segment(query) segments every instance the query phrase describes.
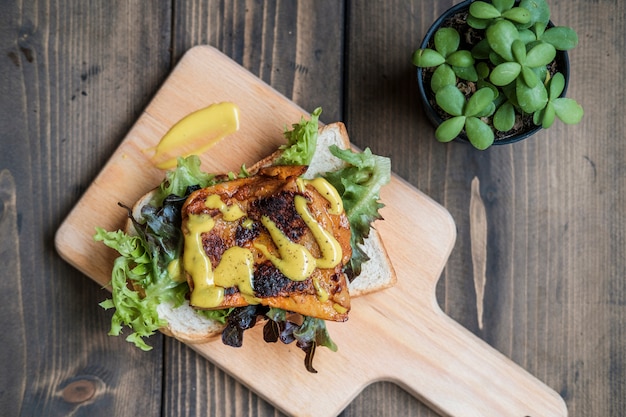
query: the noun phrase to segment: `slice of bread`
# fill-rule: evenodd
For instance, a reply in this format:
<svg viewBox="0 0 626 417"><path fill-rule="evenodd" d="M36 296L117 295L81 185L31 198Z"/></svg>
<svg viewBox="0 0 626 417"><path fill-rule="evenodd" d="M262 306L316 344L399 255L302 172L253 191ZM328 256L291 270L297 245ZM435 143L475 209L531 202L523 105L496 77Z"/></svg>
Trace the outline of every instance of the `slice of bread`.
<svg viewBox="0 0 626 417"><path fill-rule="evenodd" d="M204 317L196 312L186 301L184 304L176 308L172 304L164 303L158 306L157 310L160 317L168 322L168 326L160 330L165 334L174 337L186 343L201 343L206 342L220 335L224 325ZM362 273L349 284L350 296L355 297L378 291L393 286L396 282L396 275L378 232L373 227L362 247L370 259L362 265ZM329 147L334 144L343 149L350 148L350 142L345 126L339 122L320 127L316 151L307 171L304 176L308 178L313 178L326 172L335 171L345 166L345 162L331 154ZM253 174L263 167L270 166L282 154L279 150L248 168L248 171ZM137 219L141 219L141 208L151 200L154 191L151 191L138 200L133 207L133 216ZM127 233L134 233L134 228L130 219L126 226Z"/></svg>

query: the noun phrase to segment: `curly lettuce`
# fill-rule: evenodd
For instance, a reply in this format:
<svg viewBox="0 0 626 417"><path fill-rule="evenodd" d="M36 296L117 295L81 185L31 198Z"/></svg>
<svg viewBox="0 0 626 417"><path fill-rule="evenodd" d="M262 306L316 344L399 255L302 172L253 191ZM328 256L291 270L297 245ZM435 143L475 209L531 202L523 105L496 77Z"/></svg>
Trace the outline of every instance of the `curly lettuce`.
<svg viewBox="0 0 626 417"><path fill-rule="evenodd" d="M382 218L378 211L385 206L380 201L380 189L391 180L391 163L389 158L373 154L368 147L362 152L355 152L349 149L344 150L332 144L330 150L333 155L347 162L348 166L338 171L325 173L323 177L336 188L342 199L345 211L350 224L352 233L351 242L353 253L350 263L350 268L354 276L358 276L361 271L361 265L370 259L360 246L369 235L371 225L374 221Z"/></svg>
<svg viewBox="0 0 626 417"><path fill-rule="evenodd" d="M286 130L284 135L288 142L287 144L280 147L283 151L282 155L275 161L274 165L309 165L317 146L318 128L318 122L322 109L318 108L313 111L310 120L307 121L303 116L298 124L293 124L291 130Z"/></svg>
<svg viewBox="0 0 626 417"><path fill-rule="evenodd" d="M188 283L170 274L170 265L182 256L181 208L188 195L195 190L216 184L221 181L250 176L243 164L239 173L220 177L201 171L199 158L194 155L185 158L179 158L177 168L165 173L165 179L156 190L150 202L142 208L141 218L135 219L127 208L137 234L132 236L120 231L109 232L97 227L94 239L117 251L120 255L114 263L111 283L113 296L99 304L106 309L115 309L111 322L110 335L120 335L126 326L132 331L126 339L145 351L152 348L145 343L144 338L150 336L167 323L158 317L157 306L163 302L169 302L177 306L182 304L189 289ZM351 243L353 254L349 269L355 276L360 273L362 263L369 259L360 246L369 233L372 222L381 218L379 211L384 205L378 201L381 187L390 181L390 162L388 158L375 155L367 148L362 153L331 146L330 152L349 164L340 171L327 173L323 176L339 191L352 231ZM324 346L336 352L337 347L328 334L324 320L303 316L298 324L288 320L286 310L256 306L198 312L206 317L227 324L222 337L224 343L234 346L241 346L243 331L251 327L260 315L269 321L264 328L264 337L267 342L282 341L289 344L294 341L306 353L305 366L311 372L316 372L312 365L316 346ZM302 119L284 134L288 143L282 147L283 153L274 165L309 165L317 145L318 123L321 107L314 111L309 120ZM143 289L140 293L128 287L128 281Z"/></svg>
<svg viewBox="0 0 626 417"><path fill-rule="evenodd" d="M164 301L179 307L184 301L189 289L187 282L178 280L168 272L169 265L181 256L183 239L180 227L181 218L180 210L188 194L195 189L215 183L215 176L201 172L199 158L193 155L186 158L179 158L177 168L166 173L166 177L155 193L150 203L142 208L141 219L134 219L130 209L126 208L138 234L131 236L122 231L108 231L97 227L94 239L117 251L120 255L114 262L111 281L112 297L100 303L104 309L116 309L111 320L110 335L120 335L125 326L133 332L125 339L143 350L152 349L143 340L168 323L158 317L157 306ZM220 310L202 314L223 323L227 312ZM143 289L142 293L127 287L128 281Z"/></svg>

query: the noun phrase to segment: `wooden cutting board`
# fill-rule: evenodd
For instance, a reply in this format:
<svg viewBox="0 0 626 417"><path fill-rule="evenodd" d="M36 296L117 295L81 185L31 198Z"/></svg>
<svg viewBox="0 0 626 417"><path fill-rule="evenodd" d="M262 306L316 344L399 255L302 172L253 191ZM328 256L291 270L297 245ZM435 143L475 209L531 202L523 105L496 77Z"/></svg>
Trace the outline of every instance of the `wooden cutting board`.
<svg viewBox="0 0 626 417"><path fill-rule="evenodd" d="M336 415L371 382L382 380L394 381L444 416L538 417L567 416L565 403L555 392L445 315L436 304L435 286L454 244L456 234L454 221L445 209L395 175L381 196L386 207L383 211L384 220L376 225L384 241L398 276L398 285L385 291L354 299L350 319L345 323L328 323L329 331L339 348L336 354L324 348L317 349L315 360L316 374L309 374L303 367L303 354L296 346L279 344L266 345L262 340L260 325L246 334L243 348L237 349L225 346L220 340L191 347L289 415L327 417ZM61 226L56 235L56 246L61 257L104 287L109 281L115 252L92 240L96 225L112 231L123 227L126 213L116 205L118 201L131 204L161 181L164 173L151 165L148 151L175 122L193 111L213 103L225 101L235 102L241 109L241 129L203 155L203 168L210 172L237 171L242 163L249 165L269 153L281 142L284 128L299 120L306 112L214 48L201 46L188 51L89 188Z"/></svg>

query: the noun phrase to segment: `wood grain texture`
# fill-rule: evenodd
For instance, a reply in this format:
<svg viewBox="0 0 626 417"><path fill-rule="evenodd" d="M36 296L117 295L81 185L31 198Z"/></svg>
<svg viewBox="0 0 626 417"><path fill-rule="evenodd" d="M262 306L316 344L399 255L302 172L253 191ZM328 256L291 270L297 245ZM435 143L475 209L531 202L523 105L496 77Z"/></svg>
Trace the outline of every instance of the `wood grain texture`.
<svg viewBox="0 0 626 417"><path fill-rule="evenodd" d="M14 245L8 252L3 250L0 278L3 283L2 323L12 322L4 333L2 347L2 385L11 389L0 394L0 409L7 415L53 415L88 414L95 416L134 414L158 414L161 405L147 397L132 398L126 395L129 387L141 384L152 397L159 399L161 391L161 348L143 356L122 341L105 336L110 316L96 306L107 294L60 259L52 246L55 230L133 122L150 94L169 70L169 53L158 46L169 36L169 9L137 4L120 4L115 8L89 7L82 1L55 2L32 1L28 2L3 2L0 27L1 68L0 123L3 127L1 137L0 168L3 179L12 178L14 206L4 203L2 245Z"/></svg>
<svg viewBox="0 0 626 417"><path fill-rule="evenodd" d="M624 184L623 167L624 155L623 122L611 109L621 109L625 101L620 91L610 87L619 84L619 68L624 65L624 55L616 50L624 46L621 28L626 19L625 6L614 1L582 2L551 2L554 22L573 26L580 35L580 46L570 54L573 77L567 94L582 103L587 113L579 126L557 125L531 139L515 145L478 152L462 144L438 145L416 99L413 73L400 58L410 56L434 17L455 2L432 2L394 2L376 6L354 3L349 15L350 31L346 48L350 57L347 67L346 123L356 131L354 137L387 137L385 141L375 142L378 150L392 155L395 170L450 210L458 226L458 241L439 284L438 300L447 313L554 388L565 398L571 416L624 415L624 370L626 343L623 327L624 301ZM478 327L472 275L470 236L470 180L479 177L488 220L487 277L483 330ZM383 35L367 30L375 23L386 28ZM394 7L405 13L394 12Z"/></svg>
<svg viewBox="0 0 626 417"><path fill-rule="evenodd" d="M309 112L320 105L324 109L320 120L327 122L342 120L343 58L344 21L343 2L326 0L311 2L275 1L269 2L246 1L229 2L197 0L174 2L173 53L176 60L192 47L205 44L215 46L249 71ZM216 415L242 415L259 416L282 415L279 411L246 388L187 347L175 341L167 340L167 366L164 416L195 416L204 414L207 403ZM180 355L187 357L187 362L180 362ZM193 377L188 377L187 370L191 370ZM243 401L232 401L233 397Z"/></svg>
<svg viewBox="0 0 626 417"><path fill-rule="evenodd" d="M417 88L409 58L437 14L458 1L300 2L209 1L171 2L39 2L4 1L0 18L0 173L7 169L15 185L16 217L2 218L2 233L19 233L19 244L0 254L3 267L0 277L10 293L22 293L22 299L2 304L2 323L28 323L3 337L1 385L11 387L11 396L0 392L0 408L16 415L66 414L119 415L235 415L272 416L281 414L183 345L171 341L149 354L138 354L123 341L103 336L110 317L96 306L105 293L59 259L52 249L52 234L119 143L175 63L189 47L201 43L213 44L309 111L320 104L324 107L323 121L345 120L354 141L392 157L395 171L451 211L458 228L457 242L437 289L439 304L456 320L558 391L565 399L571 416L626 416L626 371L624 223L624 99L620 74L625 65L623 27L626 22L626 4L615 0L551 0L554 21L575 27L582 44L570 55L573 77L568 94L581 102L587 112L580 126L556 126L523 143L479 153L460 144L438 145L414 93ZM488 259L483 330L479 329L473 285L469 224L470 181L478 176L488 218ZM365 389L341 415L346 416L377 415L435 416L433 412L393 382L378 382ZM76 378L92 382L96 395L81 405L68 405L61 393ZM142 387L152 400L143 402L128 388L145 379L152 382ZM14 255L19 257L19 280L9 271L15 271ZM306 48L321 52L322 60L313 59ZM169 393L160 395L161 376Z"/></svg>
<svg viewBox="0 0 626 417"><path fill-rule="evenodd" d="M323 350L317 354L320 371L316 376L306 372L292 346L278 345L269 346L263 341L261 325L250 330L242 347L236 350L218 340L189 346L278 408L291 415L329 417L339 414L365 386L380 380L393 380L445 416L479 415L485 417L532 415L563 417L567 415L562 398L444 315L435 304L435 286L453 245L456 233L454 223L445 209L394 175L381 192L383 221L375 224L398 278L395 287L353 300L349 323L328 323L329 330L340 349L334 353ZM162 172L151 167L149 148L153 149L164 134L183 116L214 102L235 101L240 109L241 118L240 129L199 157L208 172L224 172L236 170L242 162L249 165L269 154L283 141L281 133L286 120L300 120L303 110L216 49L203 46L193 48L185 54L132 129L57 232L55 242L59 255L102 286L109 280L115 253L92 238L95 225L111 230L121 229L127 220L125 212L115 205L116 201L134 201L162 179ZM364 340L380 339L378 343L363 344Z"/></svg>

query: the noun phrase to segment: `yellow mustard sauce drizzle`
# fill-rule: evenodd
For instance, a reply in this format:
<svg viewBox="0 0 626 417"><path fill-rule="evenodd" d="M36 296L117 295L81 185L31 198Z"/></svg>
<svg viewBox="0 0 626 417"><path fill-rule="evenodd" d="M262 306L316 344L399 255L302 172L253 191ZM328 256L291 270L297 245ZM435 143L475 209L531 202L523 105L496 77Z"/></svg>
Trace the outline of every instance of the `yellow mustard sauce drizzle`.
<svg viewBox="0 0 626 417"><path fill-rule="evenodd" d="M338 265L341 260L342 254L342 250L339 243L332 234L321 226L314 218L308 210L306 198L297 194L294 200L297 212L300 214L304 221L311 231L320 249L322 255L321 258L315 259L316 266L323 269L332 268Z"/></svg>
<svg viewBox="0 0 626 417"><path fill-rule="evenodd" d="M321 177L319 177L312 180L307 180L300 178L296 179L298 188L303 192L306 184L310 185L314 188L329 202L330 206L328 210L329 213L335 215L340 215L343 211L343 202L338 192L328 181Z"/></svg>
<svg viewBox="0 0 626 417"><path fill-rule="evenodd" d="M202 245L202 233L210 232L215 224L214 218L206 214L192 215L187 219L183 259L184 270L191 275L194 285L190 300L192 305L202 308L214 308L219 306L224 298L224 289L236 286L240 293L249 304L256 304L261 301L254 296L254 259L251 250L235 246L226 250L214 271ZM307 248L290 240L267 216L262 216L261 222L268 232L278 252L278 256L274 254L263 244L254 245L280 272L293 281L302 281L310 277L316 268L333 268L341 262L342 254L341 246L332 234L319 224L310 212L306 198L300 194L294 197L295 208L311 231L321 253L321 258L314 257ZM303 193L307 184L315 188L330 204L329 213L340 214L343 210L341 199L334 187L321 178L313 180L297 179L297 186ZM243 218L247 215L237 204L227 205L222 201L219 195L213 194L206 198L205 207L219 210L225 221L234 222ZM317 279L312 280L318 299L322 302L326 302L330 296ZM243 219L242 227L252 227L252 219ZM348 311L336 303L333 307L340 313Z"/></svg>
<svg viewBox="0 0 626 417"><path fill-rule="evenodd" d="M318 279L314 278L313 279L312 281L319 301L323 303L327 301L329 297L329 296L328 292L322 287Z"/></svg>
<svg viewBox="0 0 626 417"><path fill-rule="evenodd" d="M346 313L349 310L343 306L337 303L334 303L333 305L333 309L339 313L342 314Z"/></svg>
<svg viewBox="0 0 626 417"><path fill-rule="evenodd" d="M268 231L272 239L278 250L279 256L273 255L264 244L255 244L254 246L263 253L280 272L293 281L303 281L311 275L315 268L316 264L315 259L306 247L293 242L280 231L274 222L273 222L266 216L262 216L261 222Z"/></svg>
<svg viewBox="0 0 626 417"><path fill-rule="evenodd" d="M229 102L222 102L213 104L198 110L186 116L173 125L169 131L164 135L156 147L151 161L160 169L167 169L177 167L177 157L203 153L222 140L226 136L239 130L239 109L236 104Z"/></svg>
<svg viewBox="0 0 626 417"><path fill-rule="evenodd" d="M225 251L221 259L214 272L214 279L215 285L224 288L228 288L236 286L243 297L250 304L258 304L259 300L254 297L253 281L254 265L254 260L252 252L248 249L234 246Z"/></svg>
<svg viewBox="0 0 626 417"><path fill-rule="evenodd" d="M179 259L174 259L168 263L167 270L168 274L174 282L183 282L186 280L182 266Z"/></svg>
<svg viewBox="0 0 626 417"><path fill-rule="evenodd" d="M221 213L225 221L231 222L236 221L245 216L245 214L237 204L233 204L228 206L222 201L219 195L215 194L208 196L205 202L205 207L213 209L218 209Z"/></svg>
<svg viewBox="0 0 626 417"><path fill-rule="evenodd" d="M194 284L194 288L191 294L190 303L195 306L206 308L210 308L219 305L223 299L224 294L222 288L215 286L214 277L210 260L204 250L202 242L202 233L210 232L213 228L215 223L212 217L205 214L195 215L191 214L188 218L184 232L184 242L183 265L187 273L191 274Z"/></svg>

